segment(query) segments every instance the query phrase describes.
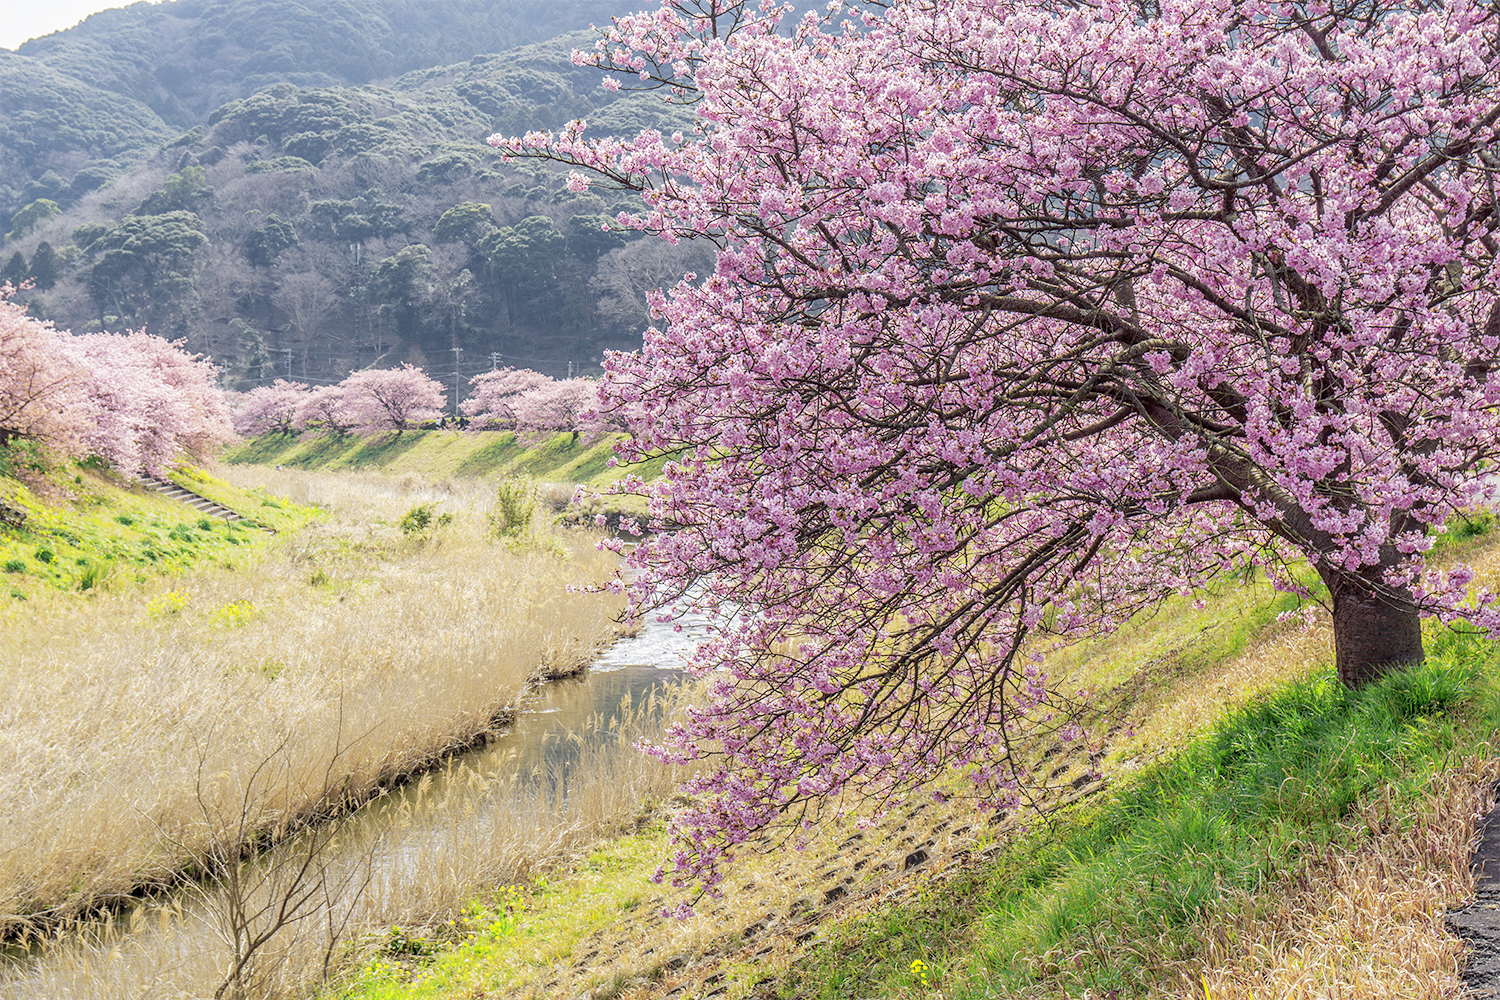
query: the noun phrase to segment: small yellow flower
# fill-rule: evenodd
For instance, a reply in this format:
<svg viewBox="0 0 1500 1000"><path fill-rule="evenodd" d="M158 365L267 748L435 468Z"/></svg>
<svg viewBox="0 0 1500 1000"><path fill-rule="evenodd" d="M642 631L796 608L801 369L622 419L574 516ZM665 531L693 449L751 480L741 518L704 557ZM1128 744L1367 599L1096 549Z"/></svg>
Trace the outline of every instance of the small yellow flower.
<svg viewBox="0 0 1500 1000"><path fill-rule="evenodd" d="M922 959L915 959L911 964L911 973L919 978L922 990L926 991L930 989L927 975L928 965Z"/></svg>

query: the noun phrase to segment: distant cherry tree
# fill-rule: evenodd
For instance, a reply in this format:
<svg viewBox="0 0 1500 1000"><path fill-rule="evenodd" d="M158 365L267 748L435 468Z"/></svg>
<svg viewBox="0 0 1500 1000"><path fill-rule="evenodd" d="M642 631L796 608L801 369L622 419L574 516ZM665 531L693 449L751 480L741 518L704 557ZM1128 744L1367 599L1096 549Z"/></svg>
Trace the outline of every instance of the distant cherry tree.
<svg viewBox="0 0 1500 1000"><path fill-rule="evenodd" d="M85 425L81 409L89 373L83 368L69 334L27 315L25 306L10 300L11 287L0 285L0 447L16 439L35 440L61 455L77 455Z"/></svg>
<svg viewBox="0 0 1500 1000"><path fill-rule="evenodd" d="M472 390L468 398L460 404L461 411L470 419L469 430L516 430L518 421L515 405L523 394L553 382L549 376L527 369L518 369L507 367L476 376L470 380Z"/></svg>
<svg viewBox="0 0 1500 1000"><path fill-rule="evenodd" d="M352 412L348 404L348 390L343 384L315 387L303 396L299 402L296 413L296 427L305 430L325 430L341 437L351 432L359 423L357 416Z"/></svg>
<svg viewBox="0 0 1500 1000"><path fill-rule="evenodd" d="M509 151L573 164L574 191L597 179L642 193L648 206L628 226L718 247L714 274L671 291L640 353L609 358L603 393L639 410L625 456L684 455L648 493L657 532L630 554L636 609L698 605L719 624L693 665L715 673L708 701L679 728L667 752L705 772L687 786L697 803L677 817L676 876L713 887L722 861L756 829L845 793L887 795L958 769L990 804L1016 802L1024 786L1011 743L1050 712L1041 654L1049 643L1108 634L1137 611L1255 568L1330 608L1338 675L1353 687L1423 658L1422 617L1500 628L1494 593L1470 590L1470 569L1434 570L1423 557L1446 521L1489 501L1500 436L1500 7L1470 0L1288 4L1177 0L1146 4L896 0L865 8L858 26L811 14L785 26L786 8L670 1L655 13L617 19L590 59L694 103L698 124L681 135L589 140L584 123L500 143Z"/></svg>
<svg viewBox="0 0 1500 1000"><path fill-rule="evenodd" d="M205 356L187 353L182 341L172 342L143 331L133 331L119 339L136 353L137 362L162 386L169 403L155 413L152 441L147 446L148 455L158 455L162 468L184 454L198 462L206 460L238 438L232 427L226 395L218 386L219 367Z"/></svg>
<svg viewBox="0 0 1500 1000"><path fill-rule="evenodd" d="M87 385L85 451L103 458L122 472L163 475L184 456L203 462L236 438L224 394L216 384L218 368L204 359L189 354L161 338L139 331L126 334L97 333L75 338L76 347L93 377Z"/></svg>
<svg viewBox="0 0 1500 1000"><path fill-rule="evenodd" d="M302 408L309 398L309 387L304 384L278 379L268 386L259 386L246 391L236 402L233 409L233 424L236 432L243 436L256 436L273 433L289 436L304 427Z"/></svg>
<svg viewBox="0 0 1500 1000"><path fill-rule="evenodd" d="M18 437L36 441L58 457L99 456L124 473L162 473L184 456L203 461L235 438L223 392L216 386L217 367L173 344L145 333L72 335L25 315L24 309L0 293L0 446Z"/></svg>
<svg viewBox="0 0 1500 1000"><path fill-rule="evenodd" d="M354 372L340 384L345 391L344 404L357 426L366 431L394 430L398 432L413 428L442 416L446 395L442 385L428 376L419 368L407 364L398 369L371 369Z"/></svg>
<svg viewBox="0 0 1500 1000"><path fill-rule="evenodd" d="M596 434L604 427L597 414L598 402L598 385L595 381L583 378L550 380L519 395L513 405L518 430L522 432L570 432L576 442L582 434Z"/></svg>

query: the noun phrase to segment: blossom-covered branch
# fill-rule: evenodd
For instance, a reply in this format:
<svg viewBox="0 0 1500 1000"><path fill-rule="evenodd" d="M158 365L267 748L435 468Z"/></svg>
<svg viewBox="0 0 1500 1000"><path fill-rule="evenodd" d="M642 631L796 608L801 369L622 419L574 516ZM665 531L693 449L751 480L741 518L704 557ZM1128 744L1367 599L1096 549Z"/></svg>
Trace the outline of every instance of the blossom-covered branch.
<svg viewBox="0 0 1500 1000"><path fill-rule="evenodd" d="M1305 559L1332 610L1339 676L1354 686L1422 657L1421 616L1500 627L1493 594L1470 594L1468 571L1433 572L1422 557L1446 519L1488 501L1500 419L1497 175L1500 171L1500 12L1466 0L1295 4L1172 0L1153 5L911 1L848 23L810 15L779 35L773 11L724 40L665 11L653 24L678 36L616 31L609 44L647 46L645 68L690 51L698 124L692 135L592 141L580 121L561 133L496 141L511 155L543 156L641 192L648 207L621 223L671 239L708 238L719 247L714 275L673 288L641 353L610 358L603 390L609 404L633 412L626 458L682 453L649 495L659 532L631 553L638 610L697 604L720 621L694 662L715 684L665 753L717 765L691 788L703 804L679 817L676 877L712 887L721 861L756 828L846 790L886 795L961 767L997 805L1021 794L1010 744L1045 708L1037 638L1099 636L1164 597L1258 565L1292 588L1283 564Z"/></svg>

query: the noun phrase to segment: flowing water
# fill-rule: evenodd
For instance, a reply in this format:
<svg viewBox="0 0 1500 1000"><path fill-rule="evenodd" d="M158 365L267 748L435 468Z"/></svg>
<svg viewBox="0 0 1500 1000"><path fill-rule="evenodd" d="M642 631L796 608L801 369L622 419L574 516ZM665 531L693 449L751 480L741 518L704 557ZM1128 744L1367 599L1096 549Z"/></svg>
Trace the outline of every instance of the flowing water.
<svg viewBox="0 0 1500 1000"><path fill-rule="evenodd" d="M293 963L304 969L337 956L326 948L329 928L372 920L389 925L392 915L452 911L454 887L503 882L505 861L494 846L525 832L527 823L570 811L586 813L589 803L573 800L610 792L607 767L627 766L633 751L623 746L625 732L664 711L664 694L682 678L682 662L702 629L696 622L683 627L653 623L611 647L584 675L547 684L504 736L374 801L329 831L303 835L242 870L241 910L285 893L298 872L312 896L277 946L301 951ZM87 924L49 944L0 954L0 1000L210 997L232 959L234 907L223 892L200 888L145 902L109 920ZM320 836L329 842L319 848L315 878L300 864Z"/></svg>

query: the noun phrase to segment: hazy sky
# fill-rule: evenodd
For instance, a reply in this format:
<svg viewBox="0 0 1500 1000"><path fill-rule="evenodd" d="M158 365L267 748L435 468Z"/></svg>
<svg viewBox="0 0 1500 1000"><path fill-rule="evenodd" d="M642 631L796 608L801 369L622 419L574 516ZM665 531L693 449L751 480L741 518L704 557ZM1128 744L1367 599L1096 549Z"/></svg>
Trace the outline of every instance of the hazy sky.
<svg viewBox="0 0 1500 1000"><path fill-rule="evenodd" d="M0 48L14 49L26 40L73 26L95 11L129 5L130 0L47 0L0 0Z"/></svg>

